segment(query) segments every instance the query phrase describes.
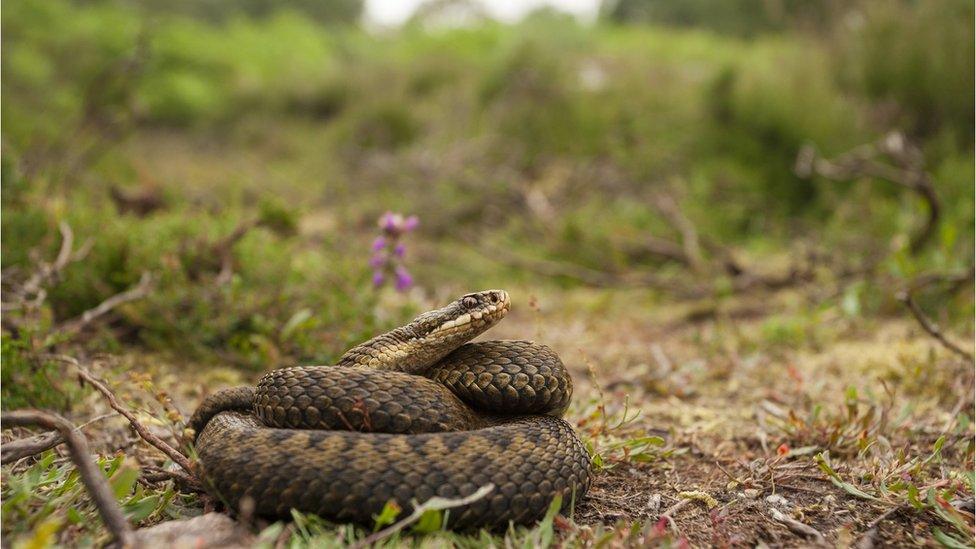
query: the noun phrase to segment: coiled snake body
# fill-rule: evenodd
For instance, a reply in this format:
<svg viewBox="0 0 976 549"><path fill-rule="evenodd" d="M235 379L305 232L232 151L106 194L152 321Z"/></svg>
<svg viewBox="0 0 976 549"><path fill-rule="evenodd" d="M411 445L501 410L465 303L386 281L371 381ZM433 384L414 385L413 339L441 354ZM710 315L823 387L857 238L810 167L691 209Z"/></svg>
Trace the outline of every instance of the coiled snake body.
<svg viewBox="0 0 976 549"><path fill-rule="evenodd" d="M268 372L256 386L223 390L207 398L192 416L190 426L197 435L195 445L210 491L235 508L248 497L258 514L288 516L291 508L340 521L371 523L387 502L394 501L404 510L435 496L454 498L469 496L488 483L494 486L486 497L449 511L450 527L495 526L539 520L555 498L561 495L564 508L583 497L590 484L589 456L569 424L559 417L568 405L573 383L558 357L546 346L524 341L466 342L496 324L508 312L510 302L506 291L494 290L466 295L442 309L423 313L410 323L350 349L336 365L288 368Z"/></svg>

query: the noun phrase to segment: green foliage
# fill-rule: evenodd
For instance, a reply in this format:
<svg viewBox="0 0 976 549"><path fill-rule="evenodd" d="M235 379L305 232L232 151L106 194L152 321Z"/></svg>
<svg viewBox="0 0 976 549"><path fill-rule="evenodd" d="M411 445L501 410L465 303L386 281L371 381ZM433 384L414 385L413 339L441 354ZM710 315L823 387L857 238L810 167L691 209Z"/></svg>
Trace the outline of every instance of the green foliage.
<svg viewBox="0 0 976 549"><path fill-rule="evenodd" d="M39 246L47 233L49 222L44 212L39 209L32 195L31 183L27 178L17 173L13 161L6 155L0 162L0 205L4 214L0 217L0 231L4 236L4 241L15 241L17 246L4 246L0 259L0 263L5 269L14 265L25 265L29 262L28 251Z"/></svg>
<svg viewBox="0 0 976 549"><path fill-rule="evenodd" d="M736 35L749 36L765 32L790 30L798 27L812 29L823 28L831 23L836 11L836 4L828 0L781 0L777 2L768 2L761 0L728 0L721 2L706 0L604 0L602 14L612 21L623 23L651 23L663 25L702 27L718 32Z"/></svg>
<svg viewBox="0 0 976 549"><path fill-rule="evenodd" d="M142 24L133 11L123 6L101 3L82 9L64 0L48 2L13 1L7 4L2 17L3 43L7 52L1 60L5 77L1 86L5 97L2 110L4 137L16 151L30 146L61 148L79 137L72 129L125 117L131 108L128 82L124 65L134 58Z"/></svg>
<svg viewBox="0 0 976 549"><path fill-rule="evenodd" d="M4 535L13 537L14 545L29 544L40 547L52 546L58 541L58 532L72 531L72 544L88 545L108 542L107 533L101 527L101 520L82 483L79 474L71 462L55 461L56 452L48 451L39 456L37 461L24 470L13 474L5 469L3 488ZM121 453L115 456L98 458L97 464L109 480L109 484L125 515L135 525L184 516L184 511L194 498L180 494L170 485L160 489L148 489L136 482L139 470L125 463L125 456Z"/></svg>
<svg viewBox="0 0 976 549"><path fill-rule="evenodd" d="M153 15L175 14L217 22L225 21L229 19L245 17L252 18L262 18L272 15L282 7L281 3L275 0L138 0L137 4ZM363 6L362 0L292 0L287 3L287 8L319 23L328 24L351 24L357 22L361 14Z"/></svg>
<svg viewBox="0 0 976 549"><path fill-rule="evenodd" d="M841 39L837 52L841 60L838 66L841 77L850 88L880 102L893 101L899 109L891 115L890 124L905 125L919 135L928 136L947 131L963 148L971 148L974 123L972 103L974 72L973 28L974 8L972 3L964 0L926 0L915 2L882 0L869 2L852 17L852 24L841 28Z"/></svg>
<svg viewBox="0 0 976 549"><path fill-rule="evenodd" d="M295 14L284 13L262 22L236 18L217 28L204 23L178 20L169 21L153 33L150 62L138 93L145 117L152 121L183 125L189 125L220 120L257 105L273 109L284 109L302 105L327 113L341 108L342 97L331 40L312 22Z"/></svg>
<svg viewBox="0 0 976 549"><path fill-rule="evenodd" d="M361 110L353 120L350 138L350 142L363 149L372 150L384 150L391 151L410 144L417 138L421 130L419 123L406 105L401 103L389 102L370 106Z"/></svg>
<svg viewBox="0 0 976 549"><path fill-rule="evenodd" d="M32 353L31 334L21 334L19 339L4 334L0 343L0 360L4 366L0 370L0 398L4 409L35 408L62 410L69 410L80 393L79 386L63 373L63 364L54 361L38 358Z"/></svg>

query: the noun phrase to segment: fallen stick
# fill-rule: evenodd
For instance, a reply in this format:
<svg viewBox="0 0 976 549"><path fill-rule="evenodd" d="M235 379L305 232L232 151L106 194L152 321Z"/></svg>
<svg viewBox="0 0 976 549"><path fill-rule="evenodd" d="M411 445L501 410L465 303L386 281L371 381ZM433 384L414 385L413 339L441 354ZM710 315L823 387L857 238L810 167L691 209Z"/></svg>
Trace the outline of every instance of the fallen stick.
<svg viewBox="0 0 976 549"><path fill-rule="evenodd" d="M64 438L56 430L27 438L5 442L0 449L0 464L6 464L18 461L23 458L38 454L56 446L64 442Z"/></svg>
<svg viewBox="0 0 976 549"><path fill-rule="evenodd" d="M27 426L38 425L45 428L57 430L68 446L72 460L106 527L121 547L132 547L134 543L133 531L113 495L104 473L98 468L91 458L90 451L86 438L72 424L62 417L38 410L15 410L4 412L2 419L4 426Z"/></svg>
<svg viewBox="0 0 976 549"><path fill-rule="evenodd" d="M204 492L204 489L197 479L182 472L174 470L172 471L154 467L145 467L146 471L140 476L140 480L151 483L173 480L183 488L189 491Z"/></svg>

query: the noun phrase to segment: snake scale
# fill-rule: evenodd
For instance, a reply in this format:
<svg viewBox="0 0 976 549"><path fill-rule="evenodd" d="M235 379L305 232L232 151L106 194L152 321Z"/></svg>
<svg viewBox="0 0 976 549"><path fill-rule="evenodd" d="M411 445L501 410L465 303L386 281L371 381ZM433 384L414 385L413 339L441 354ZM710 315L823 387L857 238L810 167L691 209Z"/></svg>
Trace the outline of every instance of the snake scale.
<svg viewBox="0 0 976 549"><path fill-rule="evenodd" d="M530 523L543 517L554 498L560 495L564 508L583 497L590 485L590 459L569 423L560 418L572 394L572 381L557 355L546 346L526 341L467 342L499 322L511 308L508 293L497 289L465 295L444 308L424 313L409 323L348 350L335 366L291 367L268 372L256 386L222 390L206 398L191 418L196 450L209 491L235 509L248 497L259 515L288 516L291 508L336 520L370 524L390 500L406 510L433 497L462 498L491 483L493 489L484 497L447 513L449 527L503 527L510 523Z"/></svg>

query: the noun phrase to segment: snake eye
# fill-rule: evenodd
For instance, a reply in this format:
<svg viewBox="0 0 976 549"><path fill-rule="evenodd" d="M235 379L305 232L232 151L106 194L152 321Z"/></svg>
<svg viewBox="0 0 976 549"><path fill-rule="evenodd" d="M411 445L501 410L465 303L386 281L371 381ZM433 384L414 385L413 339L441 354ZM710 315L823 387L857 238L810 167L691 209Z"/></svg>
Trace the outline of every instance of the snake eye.
<svg viewBox="0 0 976 549"><path fill-rule="evenodd" d="M475 297L471 296L467 296L462 299L462 305L467 309L473 309L478 306L478 301Z"/></svg>
<svg viewBox="0 0 976 549"><path fill-rule="evenodd" d="M493 303L497 303L498 301L498 295L494 293L491 293L489 297L490 301Z"/></svg>

